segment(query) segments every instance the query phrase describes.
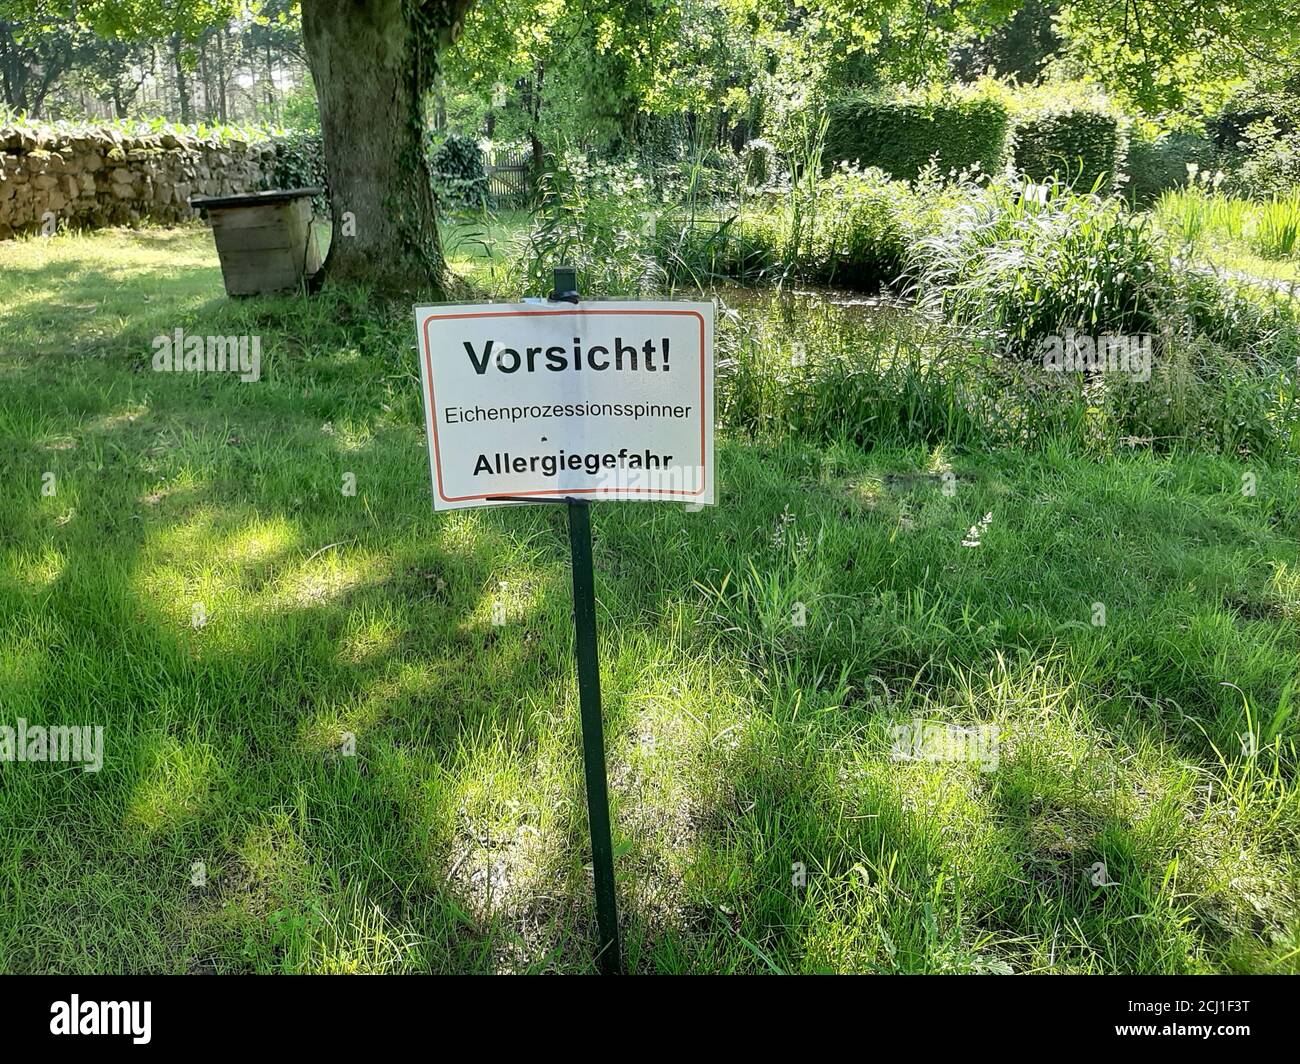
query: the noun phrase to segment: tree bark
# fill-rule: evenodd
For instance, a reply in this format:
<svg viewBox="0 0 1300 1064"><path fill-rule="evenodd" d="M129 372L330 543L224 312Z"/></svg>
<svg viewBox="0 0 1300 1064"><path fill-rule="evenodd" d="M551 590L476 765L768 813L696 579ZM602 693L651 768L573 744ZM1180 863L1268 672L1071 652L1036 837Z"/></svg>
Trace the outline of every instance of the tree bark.
<svg viewBox="0 0 1300 1064"><path fill-rule="evenodd" d="M22 82L22 66L11 59L11 39L8 22L0 19L0 82L3 86L4 103L16 110L24 110L23 103L17 86Z"/></svg>
<svg viewBox="0 0 1300 1064"><path fill-rule="evenodd" d="M445 294L444 266L425 144L424 102L438 72L438 54L458 36L462 17L473 0L302 0L303 37L318 96L335 234L326 264L329 280L372 285L390 291L421 292L436 300ZM351 214L352 223L344 236L344 213Z"/></svg>

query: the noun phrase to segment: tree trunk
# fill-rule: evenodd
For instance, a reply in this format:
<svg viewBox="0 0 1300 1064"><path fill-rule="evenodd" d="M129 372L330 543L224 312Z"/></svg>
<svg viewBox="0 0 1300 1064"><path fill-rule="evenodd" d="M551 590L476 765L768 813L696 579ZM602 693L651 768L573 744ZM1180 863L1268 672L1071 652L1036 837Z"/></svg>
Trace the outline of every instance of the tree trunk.
<svg viewBox="0 0 1300 1064"><path fill-rule="evenodd" d="M5 103L16 111L22 112L28 110L25 92L28 72L21 58L17 54L17 45L11 34L12 23L0 20L0 54L3 58L3 75Z"/></svg>
<svg viewBox="0 0 1300 1064"><path fill-rule="evenodd" d="M303 37L318 96L334 229L326 267L330 280L373 285L390 291L418 291L435 299L444 297L444 267L425 145L424 97L436 77L438 53L454 40L470 0L302 0ZM352 224L344 231L344 214L350 214Z"/></svg>
<svg viewBox="0 0 1300 1064"><path fill-rule="evenodd" d="M206 121L210 122L215 119L213 104L214 94L212 88L210 68L207 55L207 46L208 38L205 36L200 38L198 46L199 50L199 66L200 76L203 92L203 111Z"/></svg>
<svg viewBox="0 0 1300 1064"><path fill-rule="evenodd" d="M227 28L224 24L217 33L217 75L219 118L222 124L228 123L227 96L226 88L227 82L227 74L225 58Z"/></svg>
<svg viewBox="0 0 1300 1064"><path fill-rule="evenodd" d="M179 101L180 117L181 124L189 124L191 120L191 113L190 100L183 61L181 39L179 34L174 34L172 40L172 49Z"/></svg>
<svg viewBox="0 0 1300 1064"><path fill-rule="evenodd" d="M433 127L440 132L446 129L448 121L444 80L440 75L435 81L432 91L433 95Z"/></svg>
<svg viewBox="0 0 1300 1064"><path fill-rule="evenodd" d="M265 48L265 54L267 74L267 82L266 87L268 112L269 120L274 123L278 121L274 75L274 69L271 44L268 38Z"/></svg>
<svg viewBox="0 0 1300 1064"><path fill-rule="evenodd" d="M531 185L530 202L536 202L547 170L544 147L539 136L540 117L543 101L545 66L542 61L538 59L535 69L535 80L530 102L530 122L529 135L532 170L530 177Z"/></svg>

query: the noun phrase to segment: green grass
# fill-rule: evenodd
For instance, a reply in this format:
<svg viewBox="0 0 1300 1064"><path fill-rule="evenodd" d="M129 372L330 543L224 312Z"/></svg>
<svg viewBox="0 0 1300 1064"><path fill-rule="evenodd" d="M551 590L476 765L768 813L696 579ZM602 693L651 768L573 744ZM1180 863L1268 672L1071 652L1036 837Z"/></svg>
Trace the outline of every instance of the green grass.
<svg viewBox="0 0 1300 1064"><path fill-rule="evenodd" d="M566 536L559 507L432 513L409 313L342 296L227 301L207 232L183 228L0 244L0 458L9 488L0 498L0 722L103 723L106 764L97 775L66 765L0 764L0 971L590 971L593 933L572 664ZM593 515L615 841L627 959L634 971L1165 972L1300 971L1300 794L1296 787L1294 688L1300 621L1295 462L1125 449L1104 457L1048 442L1031 451L809 438L774 428L752 437L724 424L719 440L720 506L692 514L674 506L599 505ZM261 382L151 373L151 337L174 330L262 336ZM892 759L891 728L913 720L999 727L998 767Z"/></svg>
<svg viewBox="0 0 1300 1064"><path fill-rule="evenodd" d="M1239 199L1219 192L1194 187L1167 191L1160 196L1152 211L1156 224L1180 244L1195 248L1211 262L1270 280L1295 280L1300 277L1300 191L1260 201Z"/></svg>
<svg viewBox="0 0 1300 1064"><path fill-rule="evenodd" d="M1229 245L1211 245L1202 249L1201 255L1206 262L1228 271L1230 275L1246 275L1246 279L1256 278L1277 284L1280 290L1294 298L1300 288L1300 257L1280 260L1264 258L1248 250Z"/></svg>
<svg viewBox="0 0 1300 1064"><path fill-rule="evenodd" d="M530 218L526 211L503 211L484 215L473 214L459 215L447 221L443 227L444 252L450 266L471 283L489 290L497 290L509 274L509 267L519 245L525 240Z"/></svg>

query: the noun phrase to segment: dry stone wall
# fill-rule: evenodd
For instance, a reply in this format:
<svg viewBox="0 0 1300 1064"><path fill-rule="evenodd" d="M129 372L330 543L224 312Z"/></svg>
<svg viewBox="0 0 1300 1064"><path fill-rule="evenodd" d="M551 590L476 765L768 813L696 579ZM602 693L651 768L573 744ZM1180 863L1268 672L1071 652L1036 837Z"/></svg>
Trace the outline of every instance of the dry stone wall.
<svg viewBox="0 0 1300 1064"><path fill-rule="evenodd" d="M274 141L253 142L171 133L128 137L108 127L66 132L25 127L0 129L0 241L25 232L50 232L57 228L91 228L147 221L169 223L197 216L187 201L191 195L225 195L268 188L278 149Z"/></svg>

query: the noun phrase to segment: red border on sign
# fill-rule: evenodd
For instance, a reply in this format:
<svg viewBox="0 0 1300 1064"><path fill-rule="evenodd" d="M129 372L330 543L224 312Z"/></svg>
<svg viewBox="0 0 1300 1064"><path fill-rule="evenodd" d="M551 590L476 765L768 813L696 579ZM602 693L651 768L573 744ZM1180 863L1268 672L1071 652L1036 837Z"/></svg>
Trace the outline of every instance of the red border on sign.
<svg viewBox="0 0 1300 1064"><path fill-rule="evenodd" d="M656 310L642 309L608 310L586 308L571 310L533 310L440 314L430 314L423 320L423 348L435 451L436 490L443 501L452 502L490 498L494 493L448 497L443 491L437 406L433 386L433 374L430 355L429 321L440 320L534 316L615 315L648 315L693 316L698 319L700 328L700 353L701 467L704 479L699 490L689 492L666 489L611 487L510 492L510 496L564 496L588 493L617 492L694 496L703 495L707 485L705 402L705 322L703 314L693 310Z"/></svg>

